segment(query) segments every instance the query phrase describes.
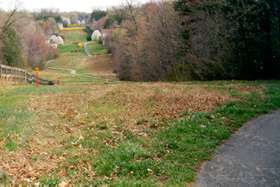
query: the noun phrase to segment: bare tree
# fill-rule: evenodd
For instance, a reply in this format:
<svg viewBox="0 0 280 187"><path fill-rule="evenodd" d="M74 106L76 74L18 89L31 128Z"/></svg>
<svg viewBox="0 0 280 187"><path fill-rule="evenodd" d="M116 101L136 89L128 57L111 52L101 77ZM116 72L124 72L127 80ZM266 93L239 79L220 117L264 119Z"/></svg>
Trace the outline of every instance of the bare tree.
<svg viewBox="0 0 280 187"><path fill-rule="evenodd" d="M129 1L125 7L126 15L129 15L123 23L122 28L127 31L120 39L115 51L117 67L121 79L138 80L158 80L167 79L172 74L172 70L176 67L177 63L176 58L181 46L180 43L180 32L179 28L180 26L179 17L173 8L172 3L166 2L149 3L141 7L133 7Z"/></svg>
<svg viewBox="0 0 280 187"><path fill-rule="evenodd" d="M52 48L47 42L48 36L54 32L56 28L52 28L51 22L50 24L48 20L45 20L44 24L43 25L41 21L35 21L32 15L27 13L20 13L18 20L19 20L17 26L17 31L21 38L22 45L24 54L27 61L30 66L44 68L44 62L50 58L54 58L57 54L57 50ZM25 25L24 27L22 26Z"/></svg>

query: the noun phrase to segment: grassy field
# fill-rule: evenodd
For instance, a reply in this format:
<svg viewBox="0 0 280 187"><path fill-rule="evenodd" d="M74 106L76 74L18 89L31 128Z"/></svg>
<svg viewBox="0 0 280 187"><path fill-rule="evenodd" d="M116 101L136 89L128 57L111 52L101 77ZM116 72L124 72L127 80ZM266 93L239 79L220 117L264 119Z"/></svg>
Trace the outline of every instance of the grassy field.
<svg viewBox="0 0 280 187"><path fill-rule="evenodd" d="M71 30L67 31L62 31L61 34L63 35L65 44L64 45L60 45L59 48L60 53L83 53L84 51L83 47L79 46L79 44L84 44L82 43L86 42L86 33L81 30L75 31L77 30L72 31Z"/></svg>
<svg viewBox="0 0 280 187"><path fill-rule="evenodd" d="M82 42L86 42L86 33L81 30L77 31L63 31L60 33L64 36L65 42L66 44L73 43Z"/></svg>
<svg viewBox="0 0 280 187"><path fill-rule="evenodd" d="M103 45L97 42L93 41L94 42L90 42L88 46L89 50L90 50L92 55L103 55L108 53L108 50L103 47Z"/></svg>
<svg viewBox="0 0 280 187"><path fill-rule="evenodd" d="M211 158L213 151L245 122L258 115L271 111L280 107L280 81L257 81L253 82L237 81L192 82L174 83L138 83L117 81L112 72L112 65L109 55L101 55L97 57L88 57L82 53L72 53L66 52L46 66L55 69L48 69L40 74L47 78L60 79L62 84L50 87L41 86L37 88L30 85L13 85L0 83L0 184L42 184L52 186L70 184L100 186L104 185L113 186L184 186L195 180L196 173L202 162Z"/></svg>

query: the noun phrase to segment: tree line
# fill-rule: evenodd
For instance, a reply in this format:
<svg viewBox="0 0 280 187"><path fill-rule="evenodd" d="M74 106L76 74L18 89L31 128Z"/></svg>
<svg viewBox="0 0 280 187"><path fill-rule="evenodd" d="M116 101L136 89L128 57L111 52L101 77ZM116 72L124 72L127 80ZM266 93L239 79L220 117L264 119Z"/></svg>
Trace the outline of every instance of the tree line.
<svg viewBox="0 0 280 187"><path fill-rule="evenodd" d="M173 81L196 80L237 79L244 79L248 80L261 79L280 79L280 0L178 0L174 1L165 1L150 3L139 6L134 6L129 2L124 6L109 13L122 18L118 29L114 29L114 33L110 40L110 48L114 56L115 70L121 80L148 81Z"/></svg>
<svg viewBox="0 0 280 187"><path fill-rule="evenodd" d="M49 20L45 20L40 22L35 20L35 18L33 14L25 12L18 12L15 10L8 12L0 11L0 64L19 67L25 67L27 66L44 68L44 61L57 57L58 53L57 49L53 48L46 42L50 33L54 33L57 26L55 21Z"/></svg>

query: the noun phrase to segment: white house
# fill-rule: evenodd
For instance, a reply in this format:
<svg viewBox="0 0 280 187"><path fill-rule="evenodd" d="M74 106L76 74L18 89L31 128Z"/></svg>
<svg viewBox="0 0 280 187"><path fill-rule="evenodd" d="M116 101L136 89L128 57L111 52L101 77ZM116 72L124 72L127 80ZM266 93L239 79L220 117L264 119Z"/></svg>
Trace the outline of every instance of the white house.
<svg viewBox="0 0 280 187"><path fill-rule="evenodd" d="M86 24L86 21L84 19L80 21L82 23L79 23L83 26L87 25Z"/></svg>
<svg viewBox="0 0 280 187"><path fill-rule="evenodd" d="M48 43L53 44L59 45L63 45L64 43L64 41L62 37L57 35L53 35L48 39Z"/></svg>
<svg viewBox="0 0 280 187"><path fill-rule="evenodd" d="M71 22L70 18L64 17L62 17L62 20L64 25L68 25L72 23Z"/></svg>
<svg viewBox="0 0 280 187"><path fill-rule="evenodd" d="M95 30L92 35L91 38L93 41L98 41L102 40L102 34L99 30Z"/></svg>

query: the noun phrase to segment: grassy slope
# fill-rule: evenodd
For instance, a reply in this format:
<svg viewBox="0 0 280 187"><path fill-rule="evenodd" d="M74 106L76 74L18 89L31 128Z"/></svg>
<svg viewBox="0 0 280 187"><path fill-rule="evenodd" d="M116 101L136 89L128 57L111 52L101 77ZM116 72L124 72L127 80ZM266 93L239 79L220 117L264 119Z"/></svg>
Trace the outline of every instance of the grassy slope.
<svg viewBox="0 0 280 187"><path fill-rule="evenodd" d="M72 43L82 42L86 42L86 33L82 31L64 31L66 32L62 32L62 36L63 35L65 39L65 43L67 44Z"/></svg>
<svg viewBox="0 0 280 187"><path fill-rule="evenodd" d="M97 42L93 41L94 42L90 42L88 46L89 50L90 50L92 55L103 55L108 53L107 49L104 48L103 45Z"/></svg>
<svg viewBox="0 0 280 187"><path fill-rule="evenodd" d="M245 95L241 95L237 92L232 94L241 98L241 100L230 102L210 112L203 112L185 113L182 119L178 121L176 120L168 124L166 128L158 131L152 132L150 140L146 141L138 137L131 135L118 146L112 149L104 148L103 152L98 159L94 158L93 163L97 170L97 174L109 176L119 176L118 180L112 183L117 186L155 186L159 185L174 186L185 186L187 182L191 182L195 180L196 172L203 161L210 159L212 154L216 147L226 139L247 121L259 115L280 107L280 89L279 82L264 82L259 84L265 87L265 95L253 92ZM216 86L216 82L210 82L210 86ZM112 184L109 179L104 183ZM97 181L93 181L94 185L99 183ZM227 89L226 86L221 89ZM227 85L227 82L222 83Z"/></svg>
<svg viewBox="0 0 280 187"><path fill-rule="evenodd" d="M232 101L209 112L197 112L185 113L180 120L172 120L162 124L164 128L146 128L147 136L142 136L119 124L117 128L121 133L121 135L116 134L109 124L101 121L93 125L91 117L82 118L82 124L88 124L88 128L83 126L77 128L75 118L57 116L48 110L37 108L38 112L33 113L25 107L29 97L37 98L46 95L60 95L65 98L70 94L77 94L84 99L92 93L98 93L98 89L103 90L106 86L100 88L92 86L77 86L43 87L37 88L25 86L8 87L5 91L1 90L0 105L1 125L0 132L1 140L0 144L5 151L0 153L8 155L26 149L34 138L47 139L38 133L38 125L56 138L58 142L63 142L63 147L48 147L44 152L58 156L66 156L61 162L47 173L41 175L40 179L43 184L57 184L63 181L70 181L77 184L90 184L94 185L105 184L120 186L133 186L137 185L156 186L160 184L184 186L186 182L190 182L194 180L196 172L202 161L210 159L212 153L218 145L245 122L254 117L280 107L280 95L279 82L269 82L253 83L265 87L265 94L255 92L242 94L231 87L226 86L226 81L221 87L220 82L209 82L209 86L213 89L225 90L241 100ZM95 119L100 114L110 116L116 114L123 109L113 102L103 101L92 103L88 109L78 108L79 113L86 112ZM51 115L55 124L54 130L44 124ZM68 123L66 128L75 129L71 134L56 129L63 128ZM205 86L205 82L200 85L196 83L187 83L193 86ZM40 159L39 155L33 154L34 158ZM247 82L242 85L250 85L252 82ZM77 144L70 143L79 141ZM110 140L114 141L113 146ZM61 172L65 172L62 177ZM232 85L241 83L237 82Z"/></svg>
<svg viewBox="0 0 280 187"><path fill-rule="evenodd" d="M60 45L59 48L60 52L63 53L71 52L72 53L83 53L83 48L78 46L79 42L80 43L86 42L86 33L82 31L63 31L62 34L64 36L65 42L64 40L65 44L64 45Z"/></svg>
<svg viewBox="0 0 280 187"><path fill-rule="evenodd" d="M11 165L17 169L5 168L19 177L19 183L30 176L29 181L39 181L43 184L56 185L63 181L67 183L98 186L104 184L115 186L184 186L195 179L196 171L202 162L209 159L216 147L226 139L245 122L254 117L280 107L280 81L260 82L230 82L226 81L210 82L191 82L176 84L150 83L124 83L116 82L108 84L108 80L98 77L88 64L87 57L82 53L71 53L65 52L50 66L55 67L71 68L77 70L78 74L72 75L67 71L61 71L49 70L43 73L51 78L58 77L62 80L63 84L55 87L9 86L0 87L0 130L1 164ZM228 95L231 99L218 106L212 104L223 95ZM199 110L209 104L217 107L209 109ZM0 171L0 183L4 181ZM31 170L26 165L33 166ZM75 37L69 41L76 41ZM84 77L90 73L91 77ZM203 100L207 96L208 100ZM188 109L193 109L191 113Z"/></svg>

